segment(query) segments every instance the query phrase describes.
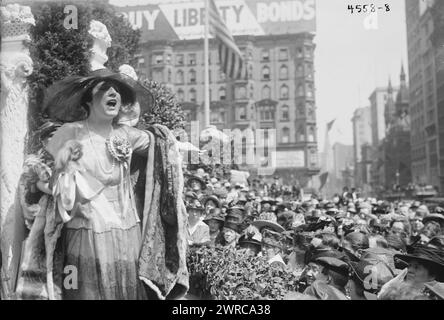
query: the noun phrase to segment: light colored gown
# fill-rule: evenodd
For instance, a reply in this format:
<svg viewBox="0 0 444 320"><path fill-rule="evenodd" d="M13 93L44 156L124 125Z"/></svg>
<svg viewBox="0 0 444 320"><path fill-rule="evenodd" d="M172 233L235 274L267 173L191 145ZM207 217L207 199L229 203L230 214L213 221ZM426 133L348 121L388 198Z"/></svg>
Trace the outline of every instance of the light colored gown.
<svg viewBox="0 0 444 320"><path fill-rule="evenodd" d="M65 259L64 264L77 268L77 288L71 285L63 288L63 299L143 299L144 294L137 275L139 251L141 246L141 228L135 205L133 192L129 182L129 169L123 169L116 160L114 168L112 158L107 149L104 138L88 130L85 121L68 123L59 128L48 144L47 149L55 158L58 152L68 140L76 140L82 144L83 155L78 161L80 170L65 176L64 183L55 183L55 192L72 198L72 193L68 189L75 185L76 189L73 210L63 213L63 206L59 206L59 211L66 223L62 237ZM147 132L123 125L115 126L112 134L127 138L134 152L146 154L150 141Z"/></svg>

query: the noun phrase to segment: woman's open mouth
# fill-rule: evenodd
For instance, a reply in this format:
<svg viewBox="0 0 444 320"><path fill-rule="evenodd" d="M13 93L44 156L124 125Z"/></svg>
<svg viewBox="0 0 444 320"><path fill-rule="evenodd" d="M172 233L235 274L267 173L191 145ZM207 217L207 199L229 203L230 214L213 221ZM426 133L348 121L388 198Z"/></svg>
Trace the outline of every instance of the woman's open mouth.
<svg viewBox="0 0 444 320"><path fill-rule="evenodd" d="M107 101L106 105L112 108L116 107L117 103L117 99L111 99Z"/></svg>

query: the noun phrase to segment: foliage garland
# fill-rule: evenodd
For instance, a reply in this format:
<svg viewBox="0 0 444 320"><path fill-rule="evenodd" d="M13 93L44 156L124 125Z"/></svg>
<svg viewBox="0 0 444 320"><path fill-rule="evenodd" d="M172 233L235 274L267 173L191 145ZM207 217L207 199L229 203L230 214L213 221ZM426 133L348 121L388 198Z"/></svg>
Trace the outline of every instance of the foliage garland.
<svg viewBox="0 0 444 320"><path fill-rule="evenodd" d="M288 293L296 291L297 285L297 279L292 273L275 264L270 265L263 257L252 256L243 250L237 250L232 248L210 247L202 247L198 248L191 248L187 257L187 263L190 274L190 293L205 299L228 300L282 300Z"/></svg>

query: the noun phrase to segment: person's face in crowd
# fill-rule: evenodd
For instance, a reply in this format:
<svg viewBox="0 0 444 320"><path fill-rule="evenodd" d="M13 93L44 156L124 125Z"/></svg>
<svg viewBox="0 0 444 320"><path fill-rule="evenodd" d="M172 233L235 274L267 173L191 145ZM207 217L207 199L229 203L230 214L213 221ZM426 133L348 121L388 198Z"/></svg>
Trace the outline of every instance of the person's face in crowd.
<svg viewBox="0 0 444 320"><path fill-rule="evenodd" d="M250 255L255 256L258 254L261 249L258 246L251 243L246 243L242 245L242 247L245 251L246 253Z"/></svg>
<svg viewBox="0 0 444 320"><path fill-rule="evenodd" d="M200 218L200 211L195 209L189 208L188 211L188 215L189 215L188 219L191 224L193 224L197 222Z"/></svg>
<svg viewBox="0 0 444 320"><path fill-rule="evenodd" d="M121 96L116 87L109 83L105 82L101 82L95 86L92 92L92 101L88 103L90 107L90 117L94 117L95 119L106 120L114 119L119 113L121 105Z"/></svg>
<svg viewBox="0 0 444 320"><path fill-rule="evenodd" d="M306 280L307 284L307 285L311 285L317 278L319 274L320 274L322 270L322 266L318 265L317 263L311 262L305 267L301 275L301 278Z"/></svg>
<svg viewBox="0 0 444 320"><path fill-rule="evenodd" d="M333 202L336 204L338 204L340 200L341 199L337 196L336 195L333 199Z"/></svg>
<svg viewBox="0 0 444 320"><path fill-rule="evenodd" d="M406 276L406 280L410 282L414 285L420 285L427 282L435 280L434 279L434 278L426 267L418 261L416 260L412 260L409 264L408 268L408 272Z"/></svg>
<svg viewBox="0 0 444 320"><path fill-rule="evenodd" d="M206 203L205 208L208 213L211 209L213 209L217 207L216 203L212 200L208 200Z"/></svg>
<svg viewBox="0 0 444 320"><path fill-rule="evenodd" d="M225 240L227 244L230 244L236 241L236 232L233 230L228 228L224 228L223 231L224 240Z"/></svg>
<svg viewBox="0 0 444 320"><path fill-rule="evenodd" d="M280 250L277 248L271 245L269 245L265 243L265 244L262 245L262 252L264 257L266 257L266 259L270 259L277 255L278 254Z"/></svg>
<svg viewBox="0 0 444 320"><path fill-rule="evenodd" d="M438 234L439 227L437 223L432 221L425 223L423 230L422 228L421 233L422 234L430 239Z"/></svg>
<svg viewBox="0 0 444 320"><path fill-rule="evenodd" d="M325 226L322 231L323 232L334 233L335 231L335 229L333 225L332 224L328 224L330 225Z"/></svg>
<svg viewBox="0 0 444 320"><path fill-rule="evenodd" d="M410 221L412 229L412 232L418 232L425 226L422 223L421 219L417 218L415 218Z"/></svg>
<svg viewBox="0 0 444 320"><path fill-rule="evenodd" d="M220 222L216 220L212 219L213 220L209 220L208 223L210 233L216 233L220 231Z"/></svg>
<svg viewBox="0 0 444 320"><path fill-rule="evenodd" d="M191 181L190 185L192 190L195 191L200 191L201 189L201 185L199 181L194 180L192 181Z"/></svg>
<svg viewBox="0 0 444 320"><path fill-rule="evenodd" d="M401 237L405 237L405 231L404 224L401 222L394 222L391 229L391 232L396 235Z"/></svg>
<svg viewBox="0 0 444 320"><path fill-rule="evenodd" d="M222 214L224 214L225 216L227 209L227 207L222 207L221 210Z"/></svg>

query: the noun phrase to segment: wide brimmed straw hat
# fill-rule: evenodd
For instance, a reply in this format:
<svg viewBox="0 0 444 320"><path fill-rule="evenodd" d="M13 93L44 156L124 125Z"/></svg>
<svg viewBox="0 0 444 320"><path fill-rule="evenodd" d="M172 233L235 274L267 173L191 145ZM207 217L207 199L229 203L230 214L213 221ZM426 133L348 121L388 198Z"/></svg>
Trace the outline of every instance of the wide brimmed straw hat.
<svg viewBox="0 0 444 320"><path fill-rule="evenodd" d="M117 87L121 96L122 106L139 102L141 113L149 112L154 104L154 98L150 91L133 78L122 73L115 73L107 69L101 69L92 72L87 76L70 76L51 85L46 91L43 109L52 119L58 120L64 122L71 122L85 120L88 116L88 112L86 104L89 92L91 92L96 85L102 82L110 82Z"/></svg>

